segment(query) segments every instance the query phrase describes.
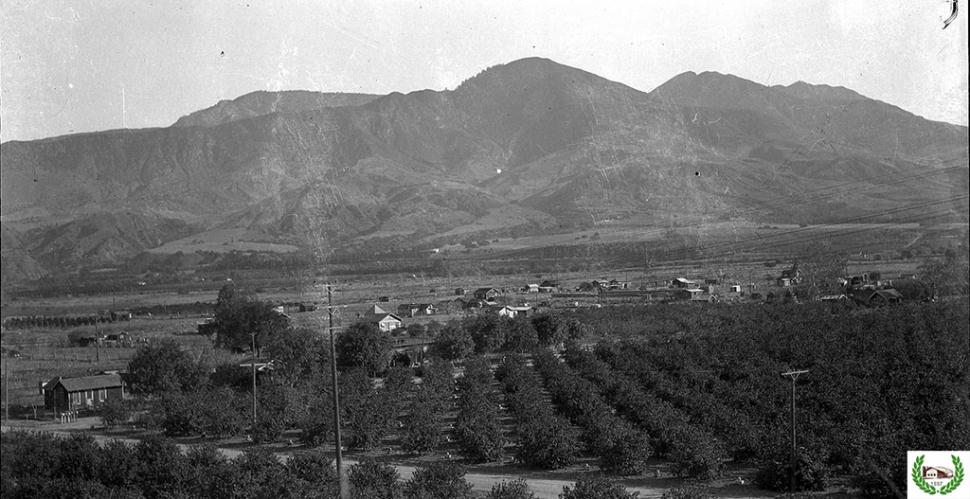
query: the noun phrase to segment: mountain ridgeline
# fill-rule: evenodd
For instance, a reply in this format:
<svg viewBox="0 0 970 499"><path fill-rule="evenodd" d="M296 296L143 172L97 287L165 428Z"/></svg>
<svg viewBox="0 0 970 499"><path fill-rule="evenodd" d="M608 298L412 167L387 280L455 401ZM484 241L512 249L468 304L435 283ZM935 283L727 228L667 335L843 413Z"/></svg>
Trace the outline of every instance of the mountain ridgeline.
<svg viewBox="0 0 970 499"><path fill-rule="evenodd" d="M250 240L302 246L324 242L329 247L360 245L370 237L397 236L417 245L443 237L577 229L634 216L658 226L729 219L757 222L825 222L856 219L891 221L898 204L930 203L941 220L966 221L968 127L933 122L844 88L802 83L769 87L729 75L684 73L648 93L549 60L532 58L490 68L449 91L421 91L383 96L305 92L255 92L184 117L168 128L108 131L2 144L3 277L17 280L87 266L116 264L167 242L219 231L235 231ZM844 191L840 196L812 197L820 188Z"/></svg>

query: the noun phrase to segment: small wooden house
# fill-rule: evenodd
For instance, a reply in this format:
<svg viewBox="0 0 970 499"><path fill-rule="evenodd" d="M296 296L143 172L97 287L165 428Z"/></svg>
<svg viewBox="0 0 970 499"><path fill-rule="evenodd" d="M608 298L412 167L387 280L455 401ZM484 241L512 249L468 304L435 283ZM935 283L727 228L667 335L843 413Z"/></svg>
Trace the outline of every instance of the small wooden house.
<svg viewBox="0 0 970 499"><path fill-rule="evenodd" d="M374 304L361 318L362 321L377 325L380 330L388 332L400 328L402 325L402 319L396 315L386 312L380 307Z"/></svg>
<svg viewBox="0 0 970 499"><path fill-rule="evenodd" d="M110 399L123 398L124 392L121 376L117 374L100 375L69 378L56 377L43 386L45 408L60 412L84 409L94 409Z"/></svg>
<svg viewBox="0 0 970 499"><path fill-rule="evenodd" d="M489 301L497 297L501 293L496 288L490 287L484 287L476 290L473 295L476 298L480 300Z"/></svg>
<svg viewBox="0 0 970 499"><path fill-rule="evenodd" d="M435 315L435 305L428 303L420 303L418 304L402 304L397 307L397 315L403 317L414 317L420 315Z"/></svg>
<svg viewBox="0 0 970 499"><path fill-rule="evenodd" d="M676 278L671 281L671 286L675 288L685 289L692 288L696 288L696 283L687 279L683 278Z"/></svg>

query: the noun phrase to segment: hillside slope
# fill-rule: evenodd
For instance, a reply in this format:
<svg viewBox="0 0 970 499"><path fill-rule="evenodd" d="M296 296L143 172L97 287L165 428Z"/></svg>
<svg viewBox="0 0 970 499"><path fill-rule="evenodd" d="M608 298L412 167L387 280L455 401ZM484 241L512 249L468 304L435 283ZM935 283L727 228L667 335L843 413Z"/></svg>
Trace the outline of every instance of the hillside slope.
<svg viewBox="0 0 970 499"><path fill-rule="evenodd" d="M3 268L64 272L84 262L120 262L143 250L208 230L241 231L253 239L300 245L325 240L328 247L359 246L375 237L402 237L395 245L425 243L442 234L495 234L588 228L607 221L633 217L652 225L687 224L721 219L810 223L855 219L916 221L920 215L898 207L921 207L934 220L966 221L967 128L927 120L846 89L802 83L771 87L718 73L683 73L649 93L547 60L532 58L490 68L450 91L423 91L375 96L303 92L255 93L194 113L165 129L121 130L2 144L2 207L4 227L20 235L3 242L4 255L19 255ZM96 219L98 242L83 235ZM17 251L31 249L30 261Z"/></svg>

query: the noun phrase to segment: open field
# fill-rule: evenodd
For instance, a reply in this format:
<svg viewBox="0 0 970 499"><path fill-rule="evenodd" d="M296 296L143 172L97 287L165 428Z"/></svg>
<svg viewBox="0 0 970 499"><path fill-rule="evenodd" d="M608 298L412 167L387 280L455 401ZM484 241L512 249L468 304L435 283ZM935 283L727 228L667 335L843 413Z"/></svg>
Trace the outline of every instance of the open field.
<svg viewBox="0 0 970 499"><path fill-rule="evenodd" d="M210 251L220 253L232 251L291 252L299 250L296 246L286 244L247 240L246 230L241 228L222 228L211 230L188 237L172 241L147 251L151 253L158 254L192 253L199 251Z"/></svg>

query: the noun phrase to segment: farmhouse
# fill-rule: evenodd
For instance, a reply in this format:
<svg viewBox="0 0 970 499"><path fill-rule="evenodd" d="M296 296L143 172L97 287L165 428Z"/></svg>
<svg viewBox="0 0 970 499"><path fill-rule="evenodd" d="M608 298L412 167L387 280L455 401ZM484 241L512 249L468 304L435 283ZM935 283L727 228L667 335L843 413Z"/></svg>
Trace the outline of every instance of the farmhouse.
<svg viewBox="0 0 970 499"><path fill-rule="evenodd" d="M477 288L472 295L479 300L490 301L501 293L496 288L490 287Z"/></svg>
<svg viewBox="0 0 970 499"><path fill-rule="evenodd" d="M422 303L420 304L400 304L397 308L397 315L401 317L413 317L419 315L435 315L435 305L428 303Z"/></svg>
<svg viewBox="0 0 970 499"><path fill-rule="evenodd" d="M487 307L492 303L480 299L474 298L464 302L463 309L481 309Z"/></svg>
<svg viewBox="0 0 970 499"><path fill-rule="evenodd" d="M704 293L703 289L697 288L689 288L685 289L680 289L675 292L675 296L680 299L691 300L695 300L695 297L699 297L706 294L706 295L711 296L707 293Z"/></svg>
<svg viewBox="0 0 970 499"><path fill-rule="evenodd" d="M700 293L692 294L689 299L689 301L694 302L700 302L713 303L718 301L717 295L712 294L707 292L702 292Z"/></svg>
<svg viewBox="0 0 970 499"><path fill-rule="evenodd" d="M68 378L56 377L43 386L45 408L60 412L94 408L99 406L109 399L123 398L124 392L121 376L117 374L102 375Z"/></svg>
<svg viewBox="0 0 970 499"><path fill-rule="evenodd" d="M676 278L671 281L671 286L675 288L680 288L684 289L691 288L696 288L696 282L688 280L684 278Z"/></svg>
<svg viewBox="0 0 970 499"><path fill-rule="evenodd" d="M489 312L495 313L500 316L514 318L521 315L526 316L531 315L534 311L534 307L524 306L489 306Z"/></svg>
<svg viewBox="0 0 970 499"><path fill-rule="evenodd" d="M781 275L781 279L788 279L791 285L795 285L799 284L800 278L800 271L794 265L792 268L782 271Z"/></svg>
<svg viewBox="0 0 970 499"><path fill-rule="evenodd" d="M392 331L401 327L402 323L401 318L394 314L388 313L375 304L361 317L361 321L374 324L382 331Z"/></svg>
<svg viewBox="0 0 970 499"><path fill-rule="evenodd" d="M531 283L526 285L523 289L523 291L530 293L538 293L540 290L540 285L538 284L533 284Z"/></svg>
<svg viewBox="0 0 970 499"><path fill-rule="evenodd" d="M893 289L878 289L864 288L850 290L850 295L853 300L866 305L875 306L898 303L902 301L903 297L899 292Z"/></svg>
<svg viewBox="0 0 970 499"><path fill-rule="evenodd" d="M556 291L559 287L558 283L554 281L546 280L539 284L539 292L546 293L551 293Z"/></svg>

